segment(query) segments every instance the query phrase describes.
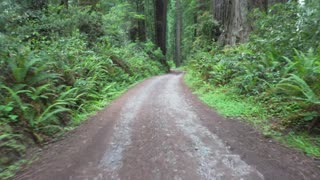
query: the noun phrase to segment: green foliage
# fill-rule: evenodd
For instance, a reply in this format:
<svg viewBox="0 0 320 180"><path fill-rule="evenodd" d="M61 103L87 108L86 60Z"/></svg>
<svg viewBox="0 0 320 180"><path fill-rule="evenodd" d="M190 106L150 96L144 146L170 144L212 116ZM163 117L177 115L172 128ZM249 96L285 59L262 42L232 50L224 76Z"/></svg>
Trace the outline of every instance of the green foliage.
<svg viewBox="0 0 320 180"><path fill-rule="evenodd" d="M319 14L320 10L319 3L314 2L305 6L301 7L298 3L290 2L291 3L282 4L280 3L275 5L270 8L268 14L257 10L252 14L252 18L256 20L254 24L254 32L251 36L251 40L252 48L265 53L271 50L276 51L284 56L291 57L294 53L294 49L305 52L311 48L315 49L319 47L320 43L319 22Z"/></svg>
<svg viewBox="0 0 320 180"><path fill-rule="evenodd" d="M302 126L316 121L320 116L320 83L319 85L320 71L319 58L320 53L315 53L312 51L310 51L306 54L301 52L297 52L292 61L288 59L288 64L289 68L292 73L284 77L276 86L276 92L279 93L283 97L287 99L292 99L298 102L300 102L302 110L294 115L289 117L289 122L285 122L290 125ZM313 128L312 126L308 129Z"/></svg>
<svg viewBox="0 0 320 180"><path fill-rule="evenodd" d="M226 86L217 88L214 88L205 82L200 78L198 73L194 72L188 72L185 77L186 82L194 91L198 95L201 100L210 106L215 108L219 113L225 116L233 117L237 117L252 118L258 114L259 119L264 119L265 113L264 109L263 109L262 105L256 104L254 101L246 100L240 98L230 90L230 88ZM257 121L252 121L255 122Z"/></svg>
<svg viewBox="0 0 320 180"><path fill-rule="evenodd" d="M203 49L202 50L206 49L210 50L213 42L217 40L219 35L220 35L220 27L219 22L214 19L209 11L203 11L205 12L200 12L198 15L198 22L196 26L192 28L195 28L194 32L195 31L197 35L195 38L195 41L193 42L192 47L195 50Z"/></svg>
<svg viewBox="0 0 320 180"><path fill-rule="evenodd" d="M198 51L189 59L189 67L192 71L199 72L201 78L205 81L216 86L223 86L228 85L233 88L233 91L241 95L248 96L252 96L259 100L269 104L276 103L278 106L270 106L270 112L280 112L285 113L287 118L283 118L288 126L287 120L293 117L298 118L302 116L300 124L308 124L319 117L319 94L320 90L319 59L319 41L314 41L310 39L310 29L315 30L312 36L317 39L318 32L314 26L319 27L312 22L317 20L313 12L319 12L318 6L312 8L311 6L301 7L297 4L293 2L286 4L277 4L271 8L267 14L258 10L255 11L252 16L256 21L254 31L251 36L249 43L232 47L225 47L221 48L214 46L208 51L206 47L201 48L205 52ZM282 107L287 106L290 101L294 104L301 104L292 109L280 110ZM285 111L290 111L298 113L289 117ZM303 119L309 119L308 122Z"/></svg>
<svg viewBox="0 0 320 180"><path fill-rule="evenodd" d="M130 3L121 3L117 1L112 5L99 2L94 9L88 6L79 6L71 1L67 10L51 1L40 9L29 6L29 1L24 3L16 1L5 1L0 3L0 24L0 129L0 179L10 177L24 155L26 148L34 144L41 144L47 141L58 137L68 130L72 129L88 116L105 105L126 90L130 85L150 76L158 74L164 71L164 67L158 62L164 58L162 53L151 41L143 42L131 42L128 36L128 28L137 18L141 19L145 18L134 11Z"/></svg>
<svg viewBox="0 0 320 180"><path fill-rule="evenodd" d="M287 78L286 78L279 82L278 86L277 84L278 89L280 89L285 93L286 93L291 97L295 98L296 100L300 100L317 105L319 105L320 103L320 101L317 94L315 92L303 79L298 76L294 74L292 74Z"/></svg>
<svg viewBox="0 0 320 180"><path fill-rule="evenodd" d="M309 155L320 157L320 147L319 149L320 142L320 138L316 136L310 136L310 134L304 133L295 133L291 132L283 138L281 140L288 144L292 147L302 149Z"/></svg>
<svg viewBox="0 0 320 180"><path fill-rule="evenodd" d="M250 117L261 114L270 114L265 116L254 119L252 123L258 124L265 133L277 136L284 132L290 132L294 134L284 141L313 155L319 156L319 146L314 138L308 138L297 135L306 131L318 133L320 129L319 125L320 113L320 44L319 23L320 5L314 1L309 2L304 6L292 1L284 4L277 4L269 8L268 13L258 10L252 12L251 19L254 23L249 42L232 47L227 46L222 47L217 43L211 43L206 35L200 33L193 41L193 49L189 51L186 69L192 73L192 79L196 79L197 85L190 84L199 88L197 92L202 100L214 107L222 114L227 115L242 116L242 112ZM264 110L251 111L247 112L242 106L247 106L253 108L262 106ZM212 24L212 19L203 19L197 25L204 25ZM240 103L243 99L257 105L244 104ZM269 118L271 122L265 121L258 121L265 118ZM233 109L228 105L231 101Z"/></svg>

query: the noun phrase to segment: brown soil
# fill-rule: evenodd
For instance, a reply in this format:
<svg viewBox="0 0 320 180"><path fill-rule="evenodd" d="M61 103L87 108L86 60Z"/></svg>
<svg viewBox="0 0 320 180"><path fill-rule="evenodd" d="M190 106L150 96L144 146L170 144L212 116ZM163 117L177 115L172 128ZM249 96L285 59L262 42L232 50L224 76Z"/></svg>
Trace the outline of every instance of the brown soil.
<svg viewBox="0 0 320 180"><path fill-rule="evenodd" d="M320 169L311 158L295 150L288 148L264 137L252 128L244 123L239 121L224 118L202 103L191 92L182 81L183 74L176 72L169 74L152 78L138 84L106 108L85 122L78 128L65 136L62 140L49 145L44 148L38 160L19 172L13 179L51 180L100 179L131 179L135 180L180 179L252 179L293 180L306 179L315 180L320 178Z"/></svg>

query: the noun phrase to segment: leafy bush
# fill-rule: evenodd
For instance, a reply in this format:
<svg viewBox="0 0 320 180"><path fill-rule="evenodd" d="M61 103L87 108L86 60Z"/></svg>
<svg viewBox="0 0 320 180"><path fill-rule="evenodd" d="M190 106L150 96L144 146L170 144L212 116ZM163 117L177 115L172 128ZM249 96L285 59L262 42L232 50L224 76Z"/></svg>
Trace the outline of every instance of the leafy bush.
<svg viewBox="0 0 320 180"><path fill-rule="evenodd" d="M245 44L238 45L234 47L221 47L214 45L209 48L205 46L197 46L192 52L196 53L189 55L188 69L199 74L202 80L217 87L225 87L243 97L251 97L255 98L257 102L264 102L267 108L272 115L281 119L277 124L286 128L291 128L303 130L307 127L310 131L316 127L320 118L319 94L320 90L320 49L319 18L320 4L315 2L307 3L304 7L294 2L282 4L277 4L270 8L268 14L257 9L252 13L251 18L255 21L254 26L254 30L251 34L249 42ZM204 43L209 40L203 40L199 37L193 42L199 44Z"/></svg>
<svg viewBox="0 0 320 180"><path fill-rule="evenodd" d="M319 3L312 1L314 2L308 3L304 6L299 5L297 2L283 3L276 4L270 8L268 13L257 10L252 14L252 18L255 19L254 28L254 32L252 33L250 42L253 49L262 52L275 51L283 56L291 57L294 53L294 49L305 52L312 48L313 49L317 49L320 45L319 14L320 10Z"/></svg>
<svg viewBox="0 0 320 180"><path fill-rule="evenodd" d="M0 28L0 137L0 178L10 176L10 171L24 155L27 146L34 144L40 144L61 135L67 130L76 125L89 114L104 106L122 92L130 85L144 78L161 73L165 69L158 61L164 58L160 50L151 42L139 42L133 43L128 40L124 27L131 22L124 11L119 11L128 8L126 4L115 5L108 12L94 11L89 7L70 6L68 10L61 7L49 4L44 11L34 10L24 13L18 9L27 8L18 3L12 5L13 9L9 9L6 3L0 3L0 9L8 9L0 14L0 23L5 22L6 26ZM12 15L5 14L10 11Z"/></svg>
<svg viewBox="0 0 320 180"><path fill-rule="evenodd" d="M280 92L283 97L292 99L299 102L303 105L301 111L293 116L291 116L289 120L289 124L302 125L309 124L309 131L316 126L316 124L320 116L320 82L319 84L320 75L319 52L315 54L313 51L310 51L306 54L301 52L297 52L292 61L288 59L288 67L289 65L292 73L291 73L286 76L277 84L276 88L278 93Z"/></svg>

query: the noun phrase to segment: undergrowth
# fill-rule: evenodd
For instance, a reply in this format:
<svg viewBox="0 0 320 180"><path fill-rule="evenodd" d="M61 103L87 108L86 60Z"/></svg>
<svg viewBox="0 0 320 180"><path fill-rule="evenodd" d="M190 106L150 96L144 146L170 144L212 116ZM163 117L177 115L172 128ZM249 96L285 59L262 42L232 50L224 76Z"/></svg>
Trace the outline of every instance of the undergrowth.
<svg viewBox="0 0 320 180"><path fill-rule="evenodd" d="M239 117L245 119L249 121L257 127L262 125L267 124L267 114L262 104L257 103L253 100L249 98L242 98L237 95L228 87L216 87L212 86L205 82L200 79L196 72L188 71L185 77L185 82L201 100L211 107L212 107L220 114L226 117Z"/></svg>
<svg viewBox="0 0 320 180"><path fill-rule="evenodd" d="M302 150L308 154L319 157L320 121L320 41L319 20L320 8L319 3L312 1L302 5L296 2L291 1L287 3L280 3L268 8L268 12L257 9L251 12L250 18L253 22L253 29L247 42L233 46L224 46L218 42L205 38L200 41L207 46L204 48L198 45L199 42L194 41L184 67L191 75L186 76L188 82L204 102L216 108L218 112L226 116L239 116L258 127L267 136L271 136L288 145Z"/></svg>
<svg viewBox="0 0 320 180"><path fill-rule="evenodd" d="M285 133L275 130L272 123L274 123L269 120L273 118L267 108L268 105L260 102L256 100L251 97L240 96L234 92L233 93L232 87L217 87L213 86L202 80L197 73L189 70L186 74L184 78L186 83L199 98L202 101L209 106L213 108L221 115L226 117L239 119L246 122L250 124L260 131L265 137L271 137L279 141L288 146L301 150L307 154L311 156L320 157L320 138L316 136L312 136L305 132L295 132Z"/></svg>
<svg viewBox="0 0 320 180"><path fill-rule="evenodd" d="M6 1L0 4L0 61L0 179L8 179L25 160L26 151L32 147L42 146L46 143L62 136L65 132L73 129L89 116L106 105L121 94L133 84L146 78L166 71L166 67L160 63L164 60L164 55L156 45L148 39L142 42L135 39L130 39L127 28L135 25L131 17L143 19L143 15L138 14L129 2L106 4L99 1L92 5L80 5L76 2L70 2L68 7L60 5L56 2L46 1L46 6L38 7L35 1L22 2L18 1Z"/></svg>

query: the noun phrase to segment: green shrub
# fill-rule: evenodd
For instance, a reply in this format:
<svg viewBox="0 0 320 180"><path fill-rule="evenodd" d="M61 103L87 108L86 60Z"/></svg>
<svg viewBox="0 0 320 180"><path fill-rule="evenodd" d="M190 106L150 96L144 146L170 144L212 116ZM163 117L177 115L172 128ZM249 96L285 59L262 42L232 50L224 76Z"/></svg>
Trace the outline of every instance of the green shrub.
<svg viewBox="0 0 320 180"><path fill-rule="evenodd" d="M41 144L51 139L57 138L66 131L77 125L90 114L103 107L132 84L150 76L164 72L164 67L158 62L164 58L160 50L150 41L133 43L129 41L125 27L131 23L127 13L128 4L122 4L114 6L108 12L94 11L89 7L73 6L71 2L68 10L50 3L44 10L23 11L26 7L14 2L9 10L5 3L0 3L0 9L8 9L8 11L0 12L0 23L7 23L5 27L0 26L0 144L0 178L7 178L12 175L11 171L17 166L17 161L22 159L27 146L34 144ZM128 14L134 16L134 12ZM9 16L8 12L13 12Z"/></svg>
<svg viewBox="0 0 320 180"><path fill-rule="evenodd" d="M194 41L197 45L189 57L187 68L193 72L197 72L202 80L213 86L218 88L227 86L233 92L237 93L239 96L253 98L258 102L265 103L270 114L281 119L276 124L283 127L304 130L306 126L310 130L316 127L320 112L319 102L320 82L320 51L319 47L320 43L319 24L319 14L320 8L319 3L312 2L302 6L294 2L282 4L277 4L270 8L268 13L259 10L255 10L250 17L254 19L254 30L251 34L249 42L245 44L238 45L233 47L213 45L209 47L199 45L208 42L199 37Z"/></svg>

